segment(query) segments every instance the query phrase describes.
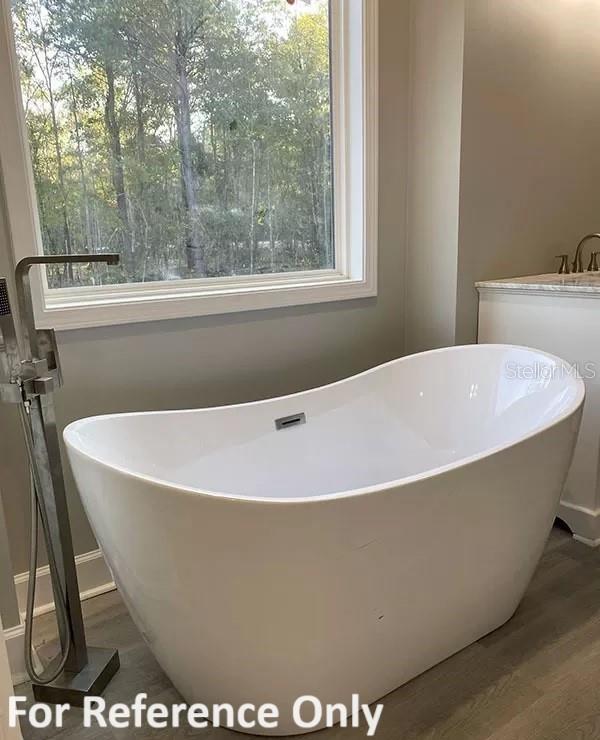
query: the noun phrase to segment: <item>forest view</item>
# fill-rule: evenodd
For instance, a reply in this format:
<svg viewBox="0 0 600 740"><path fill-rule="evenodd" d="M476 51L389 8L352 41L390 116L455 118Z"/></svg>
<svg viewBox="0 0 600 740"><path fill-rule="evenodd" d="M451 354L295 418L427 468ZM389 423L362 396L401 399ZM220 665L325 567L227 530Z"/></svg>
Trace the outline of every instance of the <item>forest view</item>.
<svg viewBox="0 0 600 740"><path fill-rule="evenodd" d="M119 252L122 257L119 268L49 268L49 287L60 287L288 272L334 267L328 0L13 0L13 20L44 252L48 254Z"/></svg>

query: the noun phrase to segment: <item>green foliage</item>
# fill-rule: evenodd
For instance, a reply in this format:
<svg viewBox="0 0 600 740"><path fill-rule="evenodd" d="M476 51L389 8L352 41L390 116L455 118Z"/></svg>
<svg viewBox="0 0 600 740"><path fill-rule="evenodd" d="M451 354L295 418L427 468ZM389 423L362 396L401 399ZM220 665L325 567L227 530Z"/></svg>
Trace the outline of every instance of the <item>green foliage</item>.
<svg viewBox="0 0 600 740"><path fill-rule="evenodd" d="M44 249L48 253L120 250L123 256L121 268L95 268L72 273L60 270L49 273L51 286L144 281L319 269L333 266L328 6L327 0L299 0L293 9L283 0L13 0L13 15Z"/></svg>

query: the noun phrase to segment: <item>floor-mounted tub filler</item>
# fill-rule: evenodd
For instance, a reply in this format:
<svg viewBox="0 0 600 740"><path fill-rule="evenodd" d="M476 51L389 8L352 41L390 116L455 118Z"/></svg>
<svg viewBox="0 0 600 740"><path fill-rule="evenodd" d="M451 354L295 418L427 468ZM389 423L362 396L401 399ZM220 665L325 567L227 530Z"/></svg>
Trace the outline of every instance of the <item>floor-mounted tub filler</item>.
<svg viewBox="0 0 600 740"><path fill-rule="evenodd" d="M302 695L316 696L324 703L349 703L353 694L370 703L503 624L512 616L531 578L552 525L576 440L584 398L584 386L566 363L553 356L520 347L486 345L446 349L403 358L344 381L296 395L254 403L212 409L103 416L74 422L64 431L70 460L88 515L131 614L166 672L187 702L277 704L282 716L276 734L298 733L289 708Z"/></svg>

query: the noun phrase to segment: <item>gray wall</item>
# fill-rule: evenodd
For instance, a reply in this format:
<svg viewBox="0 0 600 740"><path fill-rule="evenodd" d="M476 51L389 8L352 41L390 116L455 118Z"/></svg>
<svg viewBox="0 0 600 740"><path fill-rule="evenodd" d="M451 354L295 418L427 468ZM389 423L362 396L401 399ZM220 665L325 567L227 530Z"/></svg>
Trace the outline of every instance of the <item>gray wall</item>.
<svg viewBox="0 0 600 740"><path fill-rule="evenodd" d="M573 251L582 234L600 229L600 4L593 0L449 0L442 5L432 0L412 0L412 30L413 101L410 132L412 150L407 249L407 352L477 340L477 294L473 284L478 280L553 271L556 254Z"/></svg>
<svg viewBox="0 0 600 740"><path fill-rule="evenodd" d="M381 67L379 296L375 299L334 304L62 333L59 338L66 384L56 397L60 425L91 414L117 411L192 407L245 401L288 393L332 381L398 356L403 353L403 269L405 245L405 203L408 83L408 1L381 0L381 28L380 49ZM0 477L15 573L27 570L28 511L26 501L27 480L24 455L13 410L0 406ZM76 552L83 553L96 546L72 483L68 492ZM0 273L7 272L5 244L0 246Z"/></svg>
<svg viewBox="0 0 600 740"><path fill-rule="evenodd" d="M6 629L19 624L20 618L13 579L13 570L8 533L8 528L5 516L5 502L6 498L3 493L9 490L4 476L0 472L0 615L3 626ZM5 211L3 199L3 192L2 173L0 169L0 275L9 274L12 270L12 262L9 254L5 247L9 239L8 225L5 216ZM0 470L7 465L11 455L12 435L5 434L3 428L0 426ZM8 409L0 406L0 409Z"/></svg>

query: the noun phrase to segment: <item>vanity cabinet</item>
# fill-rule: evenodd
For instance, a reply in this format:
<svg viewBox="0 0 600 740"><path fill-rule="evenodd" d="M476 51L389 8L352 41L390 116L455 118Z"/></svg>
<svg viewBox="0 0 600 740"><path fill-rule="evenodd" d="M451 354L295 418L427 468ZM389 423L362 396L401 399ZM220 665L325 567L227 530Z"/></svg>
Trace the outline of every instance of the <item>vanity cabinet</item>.
<svg viewBox="0 0 600 740"><path fill-rule="evenodd" d="M600 504L599 481L600 443L600 273L585 273L572 275L546 275L476 283L479 294L479 318L478 343L500 343L521 345L542 350L559 356L572 364L586 384L586 398L581 429L570 472L566 482L560 507L559 516L570 528L575 538L592 546L600 545Z"/></svg>

